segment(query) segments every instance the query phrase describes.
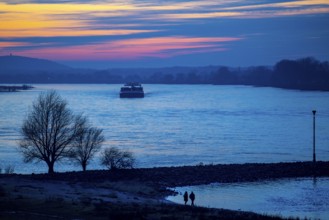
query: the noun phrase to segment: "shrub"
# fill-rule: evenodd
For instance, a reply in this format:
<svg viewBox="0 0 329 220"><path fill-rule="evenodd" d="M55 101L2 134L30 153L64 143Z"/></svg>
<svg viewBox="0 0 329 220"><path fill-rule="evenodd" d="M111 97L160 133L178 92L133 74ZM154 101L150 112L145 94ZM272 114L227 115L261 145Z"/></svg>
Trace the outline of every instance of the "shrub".
<svg viewBox="0 0 329 220"><path fill-rule="evenodd" d="M135 161L135 159L132 153L127 151L120 151L118 148L114 147L110 147L112 148L107 148L103 151L101 159L101 164L105 166L109 169L122 169L133 168Z"/></svg>

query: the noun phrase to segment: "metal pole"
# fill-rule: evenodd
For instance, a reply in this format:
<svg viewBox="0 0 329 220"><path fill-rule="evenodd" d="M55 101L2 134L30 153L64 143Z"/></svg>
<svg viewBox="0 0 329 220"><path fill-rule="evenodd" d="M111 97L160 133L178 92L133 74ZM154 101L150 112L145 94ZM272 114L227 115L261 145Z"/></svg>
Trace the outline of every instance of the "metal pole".
<svg viewBox="0 0 329 220"><path fill-rule="evenodd" d="M314 110L312 111L313 115L313 161L314 165L316 163L316 159L315 146L315 118L316 110Z"/></svg>

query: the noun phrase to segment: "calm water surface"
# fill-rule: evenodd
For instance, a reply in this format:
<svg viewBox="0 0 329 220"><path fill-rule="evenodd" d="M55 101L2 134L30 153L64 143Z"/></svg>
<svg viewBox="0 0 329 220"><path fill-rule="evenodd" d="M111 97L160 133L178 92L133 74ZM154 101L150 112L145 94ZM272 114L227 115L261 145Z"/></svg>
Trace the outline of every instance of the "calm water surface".
<svg viewBox="0 0 329 220"><path fill-rule="evenodd" d="M278 215L286 217L298 217L302 219L305 217L313 219L329 219L329 178L319 178L315 179L309 178L297 179L284 179L277 181L268 181L253 183L219 184L214 184L197 186L181 187L175 189L179 194L176 196L171 196L166 199L177 203L184 204L183 199L183 193L186 191L195 193L196 197L195 204L198 206L202 206L216 208L222 208L236 210L251 211L264 214Z"/></svg>
<svg viewBox="0 0 329 220"><path fill-rule="evenodd" d="M43 163L35 164L23 164L21 156L17 150L20 127L32 103L38 96L41 91L55 89L67 100L71 109L76 113L84 113L91 121L96 126L103 129L107 141L103 146L114 146L132 151L137 159L137 167L189 165L215 163L277 162L312 160L312 110L317 109L317 160L329 160L329 92L307 92L269 88L259 88L244 86L181 85L143 85L146 95L144 99L120 99L118 93L121 85L36 85L35 90L13 93L0 93L0 164L4 167L8 165L13 165L17 173L46 172L47 168ZM69 162L54 165L56 171L79 170L81 168ZM99 165L98 155L88 168L93 169L103 168Z"/></svg>

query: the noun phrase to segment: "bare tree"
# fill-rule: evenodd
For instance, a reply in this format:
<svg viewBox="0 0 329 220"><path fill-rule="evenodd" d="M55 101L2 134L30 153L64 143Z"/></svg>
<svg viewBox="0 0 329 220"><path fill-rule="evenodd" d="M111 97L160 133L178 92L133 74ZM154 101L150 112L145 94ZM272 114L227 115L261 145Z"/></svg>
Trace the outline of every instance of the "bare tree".
<svg viewBox="0 0 329 220"><path fill-rule="evenodd" d="M132 153L127 151L120 151L118 148L114 147L110 147L112 148L106 148L103 152L103 154L101 160L101 164L105 166L109 169L120 169L133 168L135 162L135 158L134 158Z"/></svg>
<svg viewBox="0 0 329 220"><path fill-rule="evenodd" d="M74 116L71 111L67 108L67 104L65 100L60 97L61 96L54 91L45 92L40 94L36 102L33 103L32 109L23 123L21 130L21 133L23 137L20 141L20 149L24 158L24 162L43 161L48 165L48 173L54 173L54 165L56 161L58 161L71 154L71 144L83 130L85 119L81 116Z"/></svg>
<svg viewBox="0 0 329 220"><path fill-rule="evenodd" d="M82 166L83 171L86 171L86 168L89 162L100 149L102 144L105 140L104 136L102 134L102 129L95 128L85 124L85 126L82 133L76 138L73 144L74 146L73 153L71 157L76 160L77 163Z"/></svg>

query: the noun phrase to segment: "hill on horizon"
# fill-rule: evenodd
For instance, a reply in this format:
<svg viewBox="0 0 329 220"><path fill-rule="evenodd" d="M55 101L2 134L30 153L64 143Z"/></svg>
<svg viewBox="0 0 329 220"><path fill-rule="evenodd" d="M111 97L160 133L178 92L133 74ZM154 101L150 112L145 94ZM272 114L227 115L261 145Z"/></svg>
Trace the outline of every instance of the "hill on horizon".
<svg viewBox="0 0 329 220"><path fill-rule="evenodd" d="M0 83L123 83L131 81L151 82L152 83L173 83L172 78L177 74L205 75L218 70L218 66L204 66L198 67L180 66L151 68L108 68L103 70L82 68L76 68L64 65L50 60L27 57L12 55L0 56Z"/></svg>
<svg viewBox="0 0 329 220"><path fill-rule="evenodd" d="M177 66L155 67L112 67L100 69L72 67L52 60L44 59L29 57L13 55L7 55L5 56L0 56L0 74L2 70L45 70L49 69L68 70L74 70L74 69L99 71L110 70L117 71L130 70L134 72L141 71L149 71L166 70L172 72L183 72L187 70L196 69L201 69L212 70L217 68L221 65L194 66Z"/></svg>
<svg viewBox="0 0 329 220"><path fill-rule="evenodd" d="M33 58L13 55L8 55L10 56L0 56L0 74L15 74L28 73L33 74L31 73L50 72L64 72L72 70L72 68L71 67L48 60L44 59Z"/></svg>

